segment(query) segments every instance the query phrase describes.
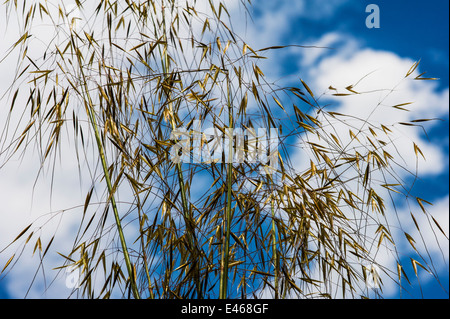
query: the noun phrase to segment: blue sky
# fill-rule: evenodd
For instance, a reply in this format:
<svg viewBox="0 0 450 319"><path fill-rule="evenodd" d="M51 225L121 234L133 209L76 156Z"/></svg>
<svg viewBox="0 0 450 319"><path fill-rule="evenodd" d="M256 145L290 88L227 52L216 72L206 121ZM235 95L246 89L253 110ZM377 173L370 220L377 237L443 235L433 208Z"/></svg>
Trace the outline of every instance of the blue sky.
<svg viewBox="0 0 450 319"><path fill-rule="evenodd" d="M412 192L427 200L438 203L436 214L443 220L448 222L448 208L449 178L447 162L448 158L448 105L443 102L449 88L449 2L442 0L418 1L388 0L370 1L340 0L252 0L255 26L247 26L247 37L255 42L255 48L261 46L295 44L306 45L325 44L335 49L332 51L322 50L315 55L311 54L318 51L286 50L276 57L276 64L269 62L266 74L274 78L281 78L287 81L300 75L305 78L310 86L318 91L325 89L327 81L332 81L334 74L325 68L327 65L336 66L340 63L348 67L348 72L357 73L363 56L387 63L406 63L421 59L420 71L431 77L436 77L441 79L411 97L426 100L420 102L419 111L428 116L437 116L444 120L427 126L428 137L421 133L412 137L418 137L429 150L430 158L423 165L423 170ZM421 292L417 285L408 291L412 294L403 297L420 297L422 292L425 298L448 298L448 294L444 293L433 281L423 280ZM0 298L16 297L18 293L17 287L22 285L20 274L0 282ZM367 14L364 10L369 3L380 6L380 29L368 29L365 24ZM440 265L439 272L442 281L448 292L448 251L447 254L447 266ZM352 110L353 105L341 105L337 100L329 100L338 106ZM401 297L398 293L394 292L387 296L393 298ZM0 234L7 231L6 226L0 225ZM9 174L3 179L14 178L15 174ZM16 181L16 190L20 190L20 183ZM246 30L241 25L237 29ZM405 93L415 93L408 89ZM3 207L10 207L14 211L6 202ZM0 178L0 193L2 187Z"/></svg>
<svg viewBox="0 0 450 319"><path fill-rule="evenodd" d="M409 58L414 61L421 60L420 67L421 73L426 71L427 76L440 78L437 84L436 91L448 89L449 83L449 2L437 0L427 1L379 1L330 1L336 4L331 12L320 17L314 15L300 14L291 20L289 29L283 34L282 40L283 44L312 42L331 32L337 32L360 43L359 49L369 48L375 51L385 51L390 52L402 58ZM442 198L448 196L449 188L449 180L448 165L439 171L432 174L421 174L413 189L413 193L431 201L438 201ZM444 120L427 128L428 137L421 135L424 139L429 138L429 142L438 144L442 153L448 157L448 103L446 112L441 112L439 117ZM431 281L422 285L422 292L416 284L410 291L411 295L402 295L406 297L420 298L422 294L426 298L448 298L448 294L443 291L436 283ZM377 4L380 9L380 29L368 29L365 24L365 19L369 13L364 12L367 4ZM294 62L295 54L284 61L283 71L287 73L295 73L303 71ZM442 281L448 292L448 264L440 272ZM320 10L321 2L314 5L311 1L306 5L306 9L314 10ZM400 294L394 293L389 298L398 298ZM256 9L257 14L264 14ZM430 104L429 109L436 106Z"/></svg>
<svg viewBox="0 0 450 319"><path fill-rule="evenodd" d="M367 30L361 33L365 38L369 46L395 52L399 55L421 60L422 71L426 71L430 75L439 78L439 88L448 88L449 82L449 1L434 0L432 1L408 1L406 5L404 1L380 1L380 7L384 15L383 24L378 33ZM424 177L415 188L416 192L434 201L449 193L449 174L448 167L435 177ZM447 143L443 145L444 152L448 155L448 112L443 122L429 131L431 140L447 140ZM435 284L424 285L424 296L428 298L448 298L448 294L446 294ZM442 272L442 278L448 293L448 268ZM417 290L415 296L420 296Z"/></svg>

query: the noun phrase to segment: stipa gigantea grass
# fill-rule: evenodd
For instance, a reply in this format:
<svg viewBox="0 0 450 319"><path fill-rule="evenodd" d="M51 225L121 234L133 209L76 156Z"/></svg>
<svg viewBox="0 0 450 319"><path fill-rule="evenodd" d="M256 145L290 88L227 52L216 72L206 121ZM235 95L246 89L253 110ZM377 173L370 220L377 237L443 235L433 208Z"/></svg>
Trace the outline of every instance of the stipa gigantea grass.
<svg viewBox="0 0 450 319"><path fill-rule="evenodd" d="M234 33L225 3L207 1L208 12L199 12L196 1L128 1L123 3L99 0L94 2L76 1L80 17L68 17L63 6L36 2L23 4L24 11L14 2L6 1L6 9L24 12L23 34L13 45L22 58L15 84L26 78L32 88L24 112L30 115L26 126L4 150L18 150L29 147L29 141L36 141L42 152L42 164L49 163L60 147L62 130L72 128L73 138L85 153L92 141L103 172L97 177L106 187L104 205L97 212L91 209L92 190L88 191L82 213L83 217L71 251L61 253L66 265L75 265L83 270L82 292L85 296L109 298L119 291L124 297L165 298L200 298L259 297L268 291L276 298L321 296L332 297L337 287L345 294L353 297L365 294L361 283L366 277L359 264L375 262L371 246L395 248L383 199L375 190L379 185L391 192L398 191L393 184L377 178L382 175L396 177L393 159L380 135L390 136L390 127L370 123L366 118L358 119L358 125L347 124L343 114L328 112L320 106L313 92L302 79L296 87L275 87L268 83L258 63L268 51L283 49L277 46L256 50ZM206 123L225 136L233 129L277 128L280 132L278 168L269 175L261 174L261 169L273 170L264 163L247 160L236 163L174 163L169 156L175 142L170 133L181 127L192 133L195 119ZM41 19L54 27L54 36L44 46L41 59L34 59L28 48L31 26ZM310 167L301 172L296 171L295 162L289 155L299 140L313 154ZM35 240L34 227L29 226L16 237L15 244L29 234L23 244L36 243L35 250L43 251L43 259L51 245L42 248L40 237ZM118 191L122 186L129 188L133 196L128 210L119 209ZM350 141L333 131L333 122L347 125ZM123 225L138 225L132 242L125 237ZM413 259L414 271L421 267L433 272L432 265ZM399 279L409 280L400 261L396 270ZM4 271L17 262L20 253L7 259ZM19 91L13 87L12 112L19 112L15 103ZM110 208L114 216L114 227L105 227ZM198 190L197 178L206 179L208 187ZM343 97L359 93L349 86L346 93L334 93ZM234 150L231 142L224 151L230 157ZM375 231L362 232L373 224L377 225ZM415 65L407 73L407 78L414 74ZM119 239L119 249L115 246L116 232ZM390 269L384 269L388 275L395 277ZM416 156L423 155L415 145ZM106 234L110 234L114 240L108 242ZM417 201L426 213L422 200ZM401 125L418 125L413 122Z"/></svg>

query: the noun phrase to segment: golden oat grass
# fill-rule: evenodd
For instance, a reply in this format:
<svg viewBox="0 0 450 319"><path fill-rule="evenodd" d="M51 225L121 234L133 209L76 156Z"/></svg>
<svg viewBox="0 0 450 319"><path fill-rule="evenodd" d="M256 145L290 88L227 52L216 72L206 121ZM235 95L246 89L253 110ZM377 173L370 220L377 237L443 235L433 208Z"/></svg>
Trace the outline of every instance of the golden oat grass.
<svg viewBox="0 0 450 319"><path fill-rule="evenodd" d="M89 298L109 298L118 293L125 298L255 298L268 295L276 298L353 297L368 297L371 293L364 286L367 274L361 265L376 263L375 256L379 248L388 249L397 257L397 269L382 268L383 273L404 288L409 279L397 250L389 221L396 211L386 210L386 203L393 195L408 197L408 187L398 175L404 168L396 162L398 155L389 153L396 141L390 138L394 125L421 126L422 119L406 123L371 123L369 119L328 111L300 76L296 87L280 87L269 82L259 64L270 52L284 47L253 48L233 31L225 1L203 1L207 9L200 10L199 1L149 0L145 1L77 0L75 6L79 16L69 14L62 2L26 1L20 2L7 0L1 8L19 14L23 34L11 47L10 54L18 52L20 59L9 93L10 114L22 114L20 125L9 120L5 129L11 135L1 135L1 156L4 161L34 145L38 148L42 166L53 166L65 132L73 139L78 160L87 162L93 171L93 188L87 190L85 203L50 216L72 213L80 214L79 231L73 235L73 248L61 252L61 270L74 266L83 274L79 294ZM175 163L170 158L171 147L177 143L170 134L180 127L193 134L195 119L226 135L227 129L279 129L278 167L246 159L231 164L223 161ZM23 230L8 247L17 247L13 256L0 253L4 275L20 260L22 246L31 246L43 261L53 242L42 242L38 229L46 226L33 223ZM52 36L46 38L39 59L28 54L35 38L32 27L41 23L51 26ZM299 173L291 155L300 148L311 153L310 166ZM411 260L416 276L419 268L435 274L433 263L421 255ZM350 85L345 92L331 91L342 98L361 93ZM132 198L119 199L118 188L127 188ZM345 137L332 128L338 123L348 128ZM425 200L417 198L417 203L430 219ZM100 203L92 203L93 191L104 196ZM25 105L17 105L17 97L28 94ZM126 227L133 229L133 241L123 234ZM391 106L401 112L407 109L408 103ZM406 74L405 81L410 80L418 62ZM413 248L418 240L404 233ZM416 156L424 156L418 145L414 144ZM106 223L110 214L114 216L113 227ZM122 210L118 204L125 202L129 208ZM232 143L224 152L234 153ZM251 4L241 0L244 9ZM96 154L94 162L87 154ZM436 222L435 231L443 230ZM210 143L204 138L201 145Z"/></svg>

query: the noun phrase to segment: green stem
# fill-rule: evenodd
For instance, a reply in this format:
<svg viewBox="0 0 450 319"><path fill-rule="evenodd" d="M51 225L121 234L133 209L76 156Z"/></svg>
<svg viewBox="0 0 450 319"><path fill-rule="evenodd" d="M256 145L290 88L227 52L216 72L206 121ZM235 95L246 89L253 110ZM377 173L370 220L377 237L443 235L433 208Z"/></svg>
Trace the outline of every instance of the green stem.
<svg viewBox="0 0 450 319"><path fill-rule="evenodd" d="M186 235L188 239L188 246L192 255L196 249L198 249L195 243L195 238L194 233L195 227L193 219L190 213L189 204L187 199L186 190L182 169L182 163L176 163L176 168L180 190L183 209L183 213L186 227ZM163 14L163 36L165 44L164 52L160 54L162 58L162 65L166 77L168 75L170 70L169 65L170 63L168 53L168 46L167 42L165 18ZM202 298L202 291L199 277L198 256L191 258L193 267L195 267L194 272L197 295L198 298ZM170 92L166 93L167 97L169 110L170 123L173 131L176 129L175 117L174 115L173 104L171 101Z"/></svg>
<svg viewBox="0 0 450 319"><path fill-rule="evenodd" d="M230 134L229 139L229 144L228 153L229 151L227 170L227 203L224 220L225 224L225 231L223 240L223 244L221 265L220 288L219 299L227 299L228 270L229 262L229 253L231 220L232 218L231 214L232 194L232 181L233 157L232 159L233 151L233 137L232 133L233 125L233 113L230 96L229 85L229 80L228 83L228 98L229 120L229 127L228 134Z"/></svg>
<svg viewBox="0 0 450 319"><path fill-rule="evenodd" d="M149 271L147 259L146 248L146 246L144 242L144 237L140 235L140 242L142 249L143 260L145 273L147 278L148 284L148 288L150 299L154 299L153 287L152 286L151 281L151 277ZM143 218L140 212L139 213L140 234L144 234L144 230L142 226L142 218ZM138 203L139 207L142 207L140 202L138 198ZM138 194L135 195L138 196Z"/></svg>
<svg viewBox="0 0 450 319"><path fill-rule="evenodd" d="M274 201L273 194L272 195L271 202L272 222L272 244L273 260L275 271L275 275L274 279L275 283L275 299L279 299L278 277L279 271L278 264L277 247L276 245L277 241L277 237L275 221Z"/></svg>
<svg viewBox="0 0 450 319"><path fill-rule="evenodd" d="M116 225L118 231L121 244L126 265L128 273L133 294L136 299L140 299L139 291L138 291L135 279L135 277L128 250L119 214L117 206L114 195L114 191L112 186L111 179L109 174L106 156L104 152L94 115L92 113L92 105L89 105L89 115L95 134L97 145L99 151L103 169L104 175L107 185L111 204L113 209Z"/></svg>
<svg viewBox="0 0 450 319"><path fill-rule="evenodd" d="M80 73L82 77L84 93L87 99L87 103L85 102L86 111L89 117L95 136L96 142L100 157L109 195L109 200L113 209L116 224L127 270L130 278L130 284L133 294L136 299L140 299L140 295L136 284L135 277L126 242L114 194L114 190L112 185L111 178L109 173L107 161L95 116L94 109L87 85L86 77L83 70L81 57L79 52L77 50L77 57L80 68ZM74 41L73 36L71 41Z"/></svg>

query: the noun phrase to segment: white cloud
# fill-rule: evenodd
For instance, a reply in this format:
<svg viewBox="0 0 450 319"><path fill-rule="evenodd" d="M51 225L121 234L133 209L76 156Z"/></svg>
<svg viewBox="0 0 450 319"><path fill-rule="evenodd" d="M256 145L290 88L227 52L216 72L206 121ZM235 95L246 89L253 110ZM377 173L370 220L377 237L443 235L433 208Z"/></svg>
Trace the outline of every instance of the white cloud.
<svg viewBox="0 0 450 319"><path fill-rule="evenodd" d="M71 247L76 231L76 226L81 219L80 209L69 209L78 206L83 202L83 196L78 179L77 167L73 162L73 157L63 156L65 169L55 169L55 176L52 187L49 173L44 179L39 179L35 185L37 171L39 167L39 162L36 157L26 156L17 169L16 162L8 163L0 172L0 197L3 203L0 212L2 220L0 227L0 236L1 250L10 242L31 222L35 222L34 233L29 246L24 252L20 260L8 275L7 280L8 293L14 298L23 298L39 264L38 252L31 254L39 236L44 250L53 235L57 233L45 264L46 274L50 280L54 278L50 269L61 265L64 261L54 251L64 252ZM47 292L47 297L57 298L71 292L66 287L63 291L61 285L57 285ZM42 297L44 291L38 287L43 284L40 272L36 284L30 292L29 297L34 298ZM2 265L6 261L4 258L20 251L17 245L13 246L2 254ZM22 242L28 236L29 232L17 242ZM44 226L42 231L37 227Z"/></svg>
<svg viewBox="0 0 450 319"><path fill-rule="evenodd" d="M419 146L425 155L426 160L419 158L419 173L424 174L439 174L446 168L447 157L440 145L431 144L423 135L423 129L407 127L400 124L414 120L428 118L446 118L448 114L448 106L449 92L448 88L439 92L437 88L437 83L415 80L411 79L419 74L420 65L409 78L404 77L415 61L399 56L392 52L374 50L369 48L362 48L354 38L348 36L333 33L324 35L316 44L337 45L337 49L332 52L324 51L322 56L316 52L310 53L306 51L299 64L302 70L307 71L307 82L317 95L323 94L320 98L321 105L331 104L331 108L343 114L347 114L367 120L371 123L382 124L395 130L394 138L397 149L390 149L394 153L398 152L401 156L400 163L404 163L410 170L415 171L416 159L413 142ZM347 126L336 122L333 128L342 136L348 136ZM350 96L333 96L334 93L353 94L345 88L351 85L354 91L364 94L354 94ZM411 102L412 104L405 106L410 112L401 111L391 106ZM429 128L438 121L423 123L425 128ZM338 91L328 90L329 86L335 87Z"/></svg>
<svg viewBox="0 0 450 319"><path fill-rule="evenodd" d="M26 293L40 262L38 250L33 254L35 243L39 236L44 250L54 234L57 234L46 257L44 265L45 272L39 271L33 286L27 296L31 298L67 298L72 291L66 286L64 272L49 286L57 272L53 268L61 266L65 260L55 252L70 253L80 223L86 194L100 171L95 150L88 146L85 154L80 153L80 161L77 160L74 142L68 137L74 133L69 130L61 134L61 146L54 162L48 162L41 168L42 152L34 141L30 142L26 153L16 154L10 158L12 151L8 146L12 138L17 137L28 123L30 111L26 108L30 85L26 83L20 83L20 93L17 98L12 116L8 118L9 104L12 96L3 95L13 80L18 64L19 58L17 49L0 64L0 73L6 75L0 78L0 94L2 105L8 105L0 109L0 199L2 203L0 214L2 221L0 225L0 251L18 235L31 222L36 223L16 244L23 242L31 231L35 232L29 244L2 284L6 284L9 295L14 298L23 298ZM57 45L64 39L69 26L61 25L60 34L55 33L52 21L37 19L34 26L29 31L35 38L26 53L33 58L35 63L40 64L47 44L53 39ZM0 35L0 58L4 57L10 46L20 38L20 26L13 14L9 15L8 30L5 6L0 13L0 22L2 29L9 32ZM0 255L0 265L4 265L9 257L16 253L14 261L19 258L20 249L19 245L13 245ZM55 23L62 23L53 2L49 1L47 9L54 13ZM93 193L91 203L99 202L103 194ZM86 145L91 145L91 137L85 136ZM96 206L86 212L89 219ZM107 222L107 226L113 222L110 216ZM42 137L44 141L48 135L47 131ZM89 160L90 166L85 162ZM80 120L84 117L81 113ZM25 140L23 145L29 141Z"/></svg>
<svg viewBox="0 0 450 319"><path fill-rule="evenodd" d="M448 156L441 142L433 143L427 140L420 128L404 126L397 123L426 118L448 118L449 104L449 89L439 90L436 82L421 81L410 79L421 73L420 65L410 77L405 79L406 74L415 61L401 57L392 52L382 51L362 47L354 37L336 33L327 33L311 45L315 45L336 47L334 51L301 51L300 69L309 75L305 77L308 84L313 90L321 105L329 105L326 109L366 119L377 126L383 124L392 129L392 139L396 145L385 148L394 156L400 165L421 176L441 174L448 170ZM441 234L436 226L430 227L431 217L421 213L418 205L403 207L395 213L392 205L387 203L388 221L397 227L392 227L392 236L398 240L398 250L401 256L411 254L412 250L401 229L411 234L415 239L422 238L417 232L410 216L410 209L416 212L417 221L422 230L423 242L419 248L422 256L428 257L425 245L434 260L437 273L444 271L448 261L448 240ZM348 124L355 124L355 131L362 126L363 122L349 119L344 123L335 120L326 130L340 137L343 145L349 142ZM430 215L435 218L448 234L448 196L437 200L435 205L430 210ZM293 157L299 171L309 167L309 161L315 157L307 151L307 146L300 149ZM388 252L381 252L376 249L378 255L377 260L381 265L393 270L395 279L395 255ZM398 290L393 282L383 280L387 284L384 288L385 296L395 295ZM298 139L301 146L305 140L325 144L312 134ZM351 89L362 94L347 96L333 96L334 93L353 93L345 89L350 85L354 85ZM416 159L413 142L420 147L426 159ZM391 107L406 102L413 103L404 107L410 109L409 113ZM411 175L405 170L398 170L402 179ZM424 123L424 128L431 128L436 122ZM387 138L384 133L377 131L379 139ZM357 192L357 184L347 186ZM330 85L338 90L329 90ZM395 216L399 216L400 223ZM382 180L382 176L376 177Z"/></svg>
<svg viewBox="0 0 450 319"><path fill-rule="evenodd" d="M449 197L448 195L435 201L432 206L427 205L427 214L423 213L418 204L410 208L414 215L420 230L420 234L411 217L404 220L409 220L409 223L405 223L405 230L415 238L417 239L417 247L422 256L426 256L429 254L433 259L434 265L439 269L448 269L449 255L449 242L447 238L449 234ZM403 212L403 216L408 216L411 212L408 210ZM441 228L444 234L440 231L439 227ZM411 250L412 250L412 247L406 246ZM439 226L437 228L436 222Z"/></svg>

